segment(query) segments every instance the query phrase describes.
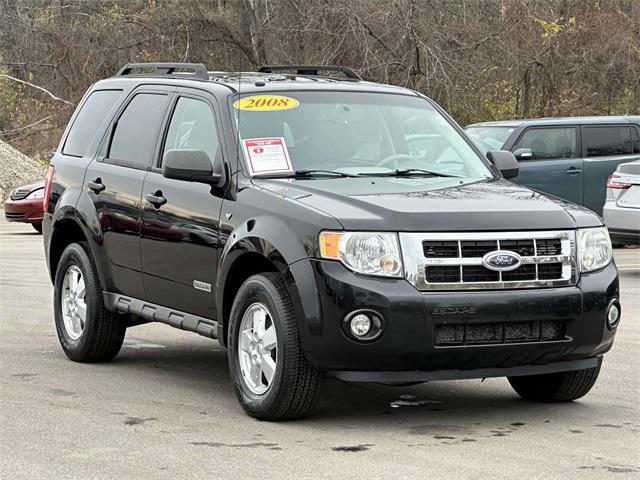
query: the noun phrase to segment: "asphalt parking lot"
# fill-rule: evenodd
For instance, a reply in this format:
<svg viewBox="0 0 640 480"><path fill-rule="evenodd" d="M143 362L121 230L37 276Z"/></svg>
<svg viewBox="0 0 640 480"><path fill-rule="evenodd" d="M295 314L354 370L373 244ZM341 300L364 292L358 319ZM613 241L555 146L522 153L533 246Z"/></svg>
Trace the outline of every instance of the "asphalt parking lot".
<svg viewBox="0 0 640 480"><path fill-rule="evenodd" d="M3 479L220 478L457 478L640 478L640 248L615 251L621 275L623 316L614 348L605 358L599 381L588 396L572 404L542 405L520 401L505 379L438 382L411 387L351 385L329 380L315 415L307 420L285 423L264 423L244 415L230 388L224 349L211 340L161 325L146 325L130 329L120 355L110 364L84 365L68 361L59 346L53 322L51 286L46 269L41 237L29 225L9 224L0 219L0 474Z"/></svg>

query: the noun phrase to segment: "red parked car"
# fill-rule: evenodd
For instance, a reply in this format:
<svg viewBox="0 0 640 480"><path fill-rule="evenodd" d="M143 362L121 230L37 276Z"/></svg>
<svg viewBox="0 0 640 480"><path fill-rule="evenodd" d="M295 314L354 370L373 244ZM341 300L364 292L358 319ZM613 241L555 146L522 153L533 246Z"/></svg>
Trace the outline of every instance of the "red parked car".
<svg viewBox="0 0 640 480"><path fill-rule="evenodd" d="M30 223L36 231L42 233L43 207L43 203L45 180L39 180L37 181L20 187L12 191L4 206L6 220L12 222L19 222Z"/></svg>

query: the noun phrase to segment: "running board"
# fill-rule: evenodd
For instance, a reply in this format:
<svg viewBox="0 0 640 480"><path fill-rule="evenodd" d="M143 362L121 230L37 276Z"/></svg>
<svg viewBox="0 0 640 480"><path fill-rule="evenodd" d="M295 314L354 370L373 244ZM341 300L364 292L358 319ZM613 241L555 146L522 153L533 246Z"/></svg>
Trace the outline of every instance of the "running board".
<svg viewBox="0 0 640 480"><path fill-rule="evenodd" d="M128 314L137 316L147 321L164 323L176 328L197 333L203 336L214 339L218 339L218 323L214 320L175 310L138 299L114 293L103 292L103 300L106 308L111 311L123 314Z"/></svg>

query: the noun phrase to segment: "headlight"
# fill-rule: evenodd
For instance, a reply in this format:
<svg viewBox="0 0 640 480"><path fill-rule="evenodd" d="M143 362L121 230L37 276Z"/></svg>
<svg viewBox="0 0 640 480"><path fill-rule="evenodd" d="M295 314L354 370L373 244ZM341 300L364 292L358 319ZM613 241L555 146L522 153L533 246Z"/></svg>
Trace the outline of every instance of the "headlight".
<svg viewBox="0 0 640 480"><path fill-rule="evenodd" d="M341 261L345 266L358 273L389 277L400 277L402 273L402 264L397 234L386 232L328 232L321 232L319 237L321 257Z"/></svg>
<svg viewBox="0 0 640 480"><path fill-rule="evenodd" d="M38 189L33 191L28 195L27 195L26 199L40 199L44 197L44 188L40 188Z"/></svg>
<svg viewBox="0 0 640 480"><path fill-rule="evenodd" d="M608 265L612 258L612 247L608 231L606 227L600 227L596 228L578 229L578 252L581 272L588 272L600 269Z"/></svg>

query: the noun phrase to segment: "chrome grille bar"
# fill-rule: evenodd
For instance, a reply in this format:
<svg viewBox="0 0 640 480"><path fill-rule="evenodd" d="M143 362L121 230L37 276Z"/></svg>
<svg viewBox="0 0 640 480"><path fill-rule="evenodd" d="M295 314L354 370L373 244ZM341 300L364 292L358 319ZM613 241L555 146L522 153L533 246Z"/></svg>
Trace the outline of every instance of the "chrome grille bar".
<svg viewBox="0 0 640 480"><path fill-rule="evenodd" d="M577 280L575 231L557 231L497 232L403 233L399 235L405 269L405 278L420 290L507 289L549 287L573 285ZM483 267L483 256L463 257L463 241L486 241L495 242L497 251L507 243L514 240L533 241L533 255L521 256L521 267L509 273L517 272L522 266L535 265L535 274L533 279L521 280L503 280L503 272L498 272L497 281L465 281L464 267ZM452 256L441 258L426 257L423 243L432 241L457 242L457 258ZM429 282L427 278L427 267L455 267L459 267L459 281L443 282ZM538 244L546 240L560 240L560 251L552 255L540 254L541 249L548 250L548 246L544 249ZM540 279L541 265L558 264L562 274L547 278ZM547 268L546 274L550 275Z"/></svg>

